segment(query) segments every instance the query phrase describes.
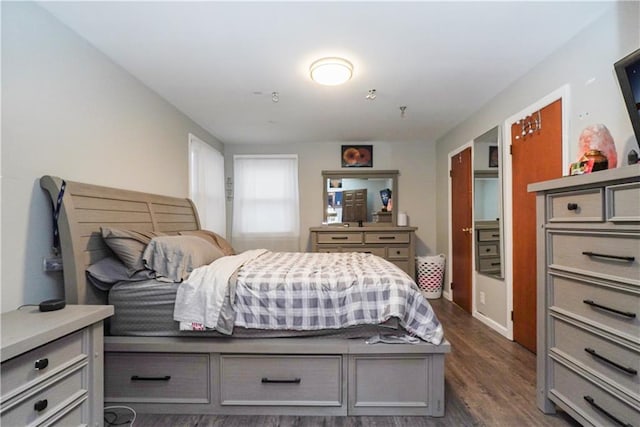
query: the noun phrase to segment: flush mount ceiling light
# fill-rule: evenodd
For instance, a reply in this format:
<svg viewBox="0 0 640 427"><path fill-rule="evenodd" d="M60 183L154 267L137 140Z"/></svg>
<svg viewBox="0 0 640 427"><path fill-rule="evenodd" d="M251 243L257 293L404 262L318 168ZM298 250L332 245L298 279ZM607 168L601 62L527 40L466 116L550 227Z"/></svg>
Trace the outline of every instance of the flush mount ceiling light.
<svg viewBox="0 0 640 427"><path fill-rule="evenodd" d="M352 77L353 65L345 59L334 57L320 59L312 63L310 67L310 73L311 79L320 84L325 85L333 86L342 84L348 81Z"/></svg>

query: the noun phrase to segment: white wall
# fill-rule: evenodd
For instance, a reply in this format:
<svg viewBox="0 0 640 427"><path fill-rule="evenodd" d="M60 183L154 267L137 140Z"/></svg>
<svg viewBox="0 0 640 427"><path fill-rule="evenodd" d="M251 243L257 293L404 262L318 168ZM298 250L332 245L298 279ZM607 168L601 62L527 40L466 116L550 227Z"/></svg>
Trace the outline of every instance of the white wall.
<svg viewBox="0 0 640 427"><path fill-rule="evenodd" d="M2 249L1 296L3 313L22 304L63 296L62 274L42 272L42 258L50 254L52 221L50 202L38 182L40 175L51 174L70 180L184 197L188 196L188 132L192 133L223 152L223 145L192 121L34 3L2 3L2 179L1 186L2 208Z"/></svg>
<svg viewBox="0 0 640 427"><path fill-rule="evenodd" d="M448 178L448 163L447 154L496 125L502 125L504 120L566 84L570 85L569 115L570 124L569 137L569 157L572 161L576 157L579 134L586 126L595 123L604 123L609 129L616 143L619 162L624 164L628 150L634 147L635 139L613 68L615 62L640 46L640 2L617 2L611 4L611 10L581 32L487 104L480 110L437 141L437 247L439 252L446 252L448 247L448 222L449 218L447 186ZM487 301L487 312L493 313L491 319L502 324L507 320L506 305L506 288L502 282L486 283ZM449 279L445 285L445 291L449 293ZM511 238L507 231L505 238ZM522 50L526 55L526 46Z"/></svg>
<svg viewBox="0 0 640 427"><path fill-rule="evenodd" d="M424 142L407 143L397 142L374 142L373 170L380 169L398 169L400 173L398 180L399 204L394 194L394 209L407 211L410 219L409 225L418 227L417 234L418 240L416 250L419 255L435 254L435 207L434 200L436 192L435 177L435 148L433 144ZM225 146L226 176L233 176L233 154L297 154L299 158L299 180L301 224L301 241L300 248L304 251L310 249L309 227L322 225L323 217L322 183L321 170L341 170L340 157L341 142L329 142L320 144L316 143L298 144L237 144ZM227 218L232 218L231 208L228 206ZM232 232L228 227L228 237Z"/></svg>

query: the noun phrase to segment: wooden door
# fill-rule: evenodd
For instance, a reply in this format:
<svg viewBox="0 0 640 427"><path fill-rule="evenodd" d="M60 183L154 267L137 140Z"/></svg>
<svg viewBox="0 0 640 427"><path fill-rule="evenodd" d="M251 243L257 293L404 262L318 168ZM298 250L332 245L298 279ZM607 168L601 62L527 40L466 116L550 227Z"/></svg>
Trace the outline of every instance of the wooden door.
<svg viewBox="0 0 640 427"><path fill-rule="evenodd" d="M367 189L358 189L356 190L347 190L343 191L343 216L342 221L345 222L367 221Z"/></svg>
<svg viewBox="0 0 640 427"><path fill-rule="evenodd" d="M472 310L472 200L471 161L471 148L469 147L451 157L451 166L450 173L451 181L452 254L452 274L451 283L453 295L453 301L470 314Z"/></svg>
<svg viewBox="0 0 640 427"><path fill-rule="evenodd" d="M535 193L527 193L527 184L562 177L562 105L560 99L543 108L525 120L529 120L532 125L533 133L529 133L525 126L526 135L523 136L523 123L514 123L511 127L512 180L513 254L513 326L514 340L533 352L536 353L536 285L537 281L536 260L536 214ZM540 120L540 129L536 130L535 121Z"/></svg>

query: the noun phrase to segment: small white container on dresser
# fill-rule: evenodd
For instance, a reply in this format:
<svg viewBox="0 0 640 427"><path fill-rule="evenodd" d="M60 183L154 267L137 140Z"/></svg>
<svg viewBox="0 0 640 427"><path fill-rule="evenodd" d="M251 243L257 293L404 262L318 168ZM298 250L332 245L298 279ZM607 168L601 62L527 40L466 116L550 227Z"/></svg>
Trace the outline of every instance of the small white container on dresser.
<svg viewBox="0 0 640 427"><path fill-rule="evenodd" d="M103 425L103 320L113 314L113 306L80 306L68 305L64 309L48 312L40 312L37 307L28 307L1 314L1 361L0 424L6 426L60 426L85 425L98 427Z"/></svg>
<svg viewBox="0 0 640 427"><path fill-rule="evenodd" d="M554 413L557 405L583 425L640 425L640 164L578 176L567 177L530 185L528 191L537 192L537 283L537 392L538 408L547 413Z"/></svg>

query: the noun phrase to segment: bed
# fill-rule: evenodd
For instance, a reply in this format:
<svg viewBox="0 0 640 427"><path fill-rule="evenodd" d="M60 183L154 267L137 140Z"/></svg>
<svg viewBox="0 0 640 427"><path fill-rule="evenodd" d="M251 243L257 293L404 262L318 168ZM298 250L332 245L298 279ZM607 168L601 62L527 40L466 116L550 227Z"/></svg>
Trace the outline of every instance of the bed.
<svg viewBox="0 0 640 427"><path fill-rule="evenodd" d="M65 298L68 304L116 304L116 314L112 320L111 335L105 337L105 403L127 405L147 413L323 415L444 415L444 357L451 349L446 339L436 338L438 345L421 340L417 343L367 343L367 338L389 333L401 336L405 329L415 332L410 320L401 316L382 316L378 325L363 325L356 321L348 328L318 328L311 330L263 329L235 327L231 336L222 328L202 327L203 331L183 330L195 322L179 322L167 318L166 312L178 307L179 284L166 282L162 288L157 281L117 284L108 293L88 283L87 269L114 256L103 238L103 230L110 227L144 233L158 233L169 236L201 232L197 211L190 200L67 181L51 176L43 176L40 182L51 198L57 218L57 231L64 268ZM332 258L320 258L307 254L297 254L315 266L336 261ZM250 262L272 265L277 254L260 253ZM236 287L224 296L226 306L228 298L236 298ZM153 301L142 309L135 301ZM139 296L153 289L153 299Z"/></svg>

